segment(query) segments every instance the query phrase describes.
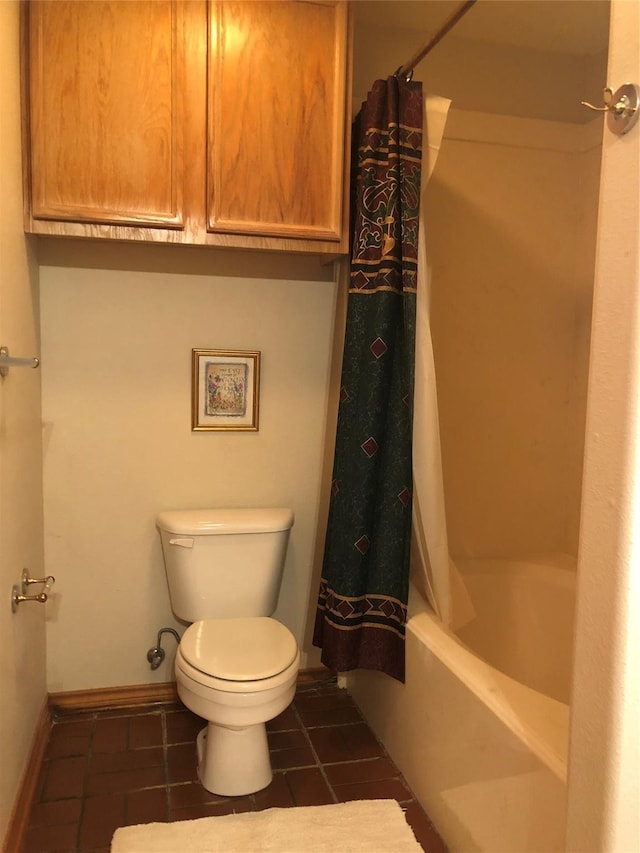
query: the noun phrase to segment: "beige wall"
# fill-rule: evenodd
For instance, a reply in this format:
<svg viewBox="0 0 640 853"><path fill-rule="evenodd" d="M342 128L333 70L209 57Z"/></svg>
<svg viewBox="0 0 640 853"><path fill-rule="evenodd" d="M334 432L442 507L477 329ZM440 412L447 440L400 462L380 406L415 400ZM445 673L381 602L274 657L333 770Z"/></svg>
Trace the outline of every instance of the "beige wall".
<svg viewBox="0 0 640 853"><path fill-rule="evenodd" d="M2 605L0 609L0 648L2 652L0 672L0 842L4 836L31 743L37 719L45 699L45 608L39 604L22 604L14 616L9 605L11 587L19 582L23 567L27 567L39 578L43 573L40 402L40 376L38 371L13 367L6 378L0 380L0 586ZM0 344L7 345L14 356L35 356L38 352L37 273L22 231L19 76L19 3L9 1L0 3L0 216Z"/></svg>
<svg viewBox="0 0 640 853"><path fill-rule="evenodd" d="M580 545L576 640L569 765L569 788L566 850L570 853L625 853L640 850L640 774L640 570L640 192L640 128L637 124L626 136L616 136L605 130L594 302L581 541ZM612 85L636 79L640 62L640 1L613 0L609 76Z"/></svg>
<svg viewBox="0 0 640 853"><path fill-rule="evenodd" d="M277 616L293 630L304 650L303 667L316 665L317 657L305 643L305 616L316 591L312 579L328 389L335 295L331 267L321 267L316 260L156 247L113 247L58 244L41 249L45 528L46 570L57 577L56 599L47 628L49 690L58 691L172 680L173 640L166 636L167 661L152 674L145 657L160 627L173 625L155 516L160 510L183 507L284 505L292 507L297 518L291 536ZM256 349L263 353L258 433L190 431L191 348Z"/></svg>

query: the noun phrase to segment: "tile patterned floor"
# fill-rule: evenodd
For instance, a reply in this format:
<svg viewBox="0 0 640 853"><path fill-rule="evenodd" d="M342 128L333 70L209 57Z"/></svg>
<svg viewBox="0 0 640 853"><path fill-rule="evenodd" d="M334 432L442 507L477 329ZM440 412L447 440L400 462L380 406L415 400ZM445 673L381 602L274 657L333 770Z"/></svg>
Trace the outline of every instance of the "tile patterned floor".
<svg viewBox="0 0 640 853"><path fill-rule="evenodd" d="M253 795L227 798L208 793L196 779L195 737L204 722L179 704L61 716L53 723L22 853L108 853L112 833L120 826L157 821L172 821L281 807L319 805L368 798L392 798L401 803L418 841L427 853L446 853L446 848L399 773L362 718L348 694L331 681L299 686L293 704L267 726L274 777L269 787Z"/></svg>

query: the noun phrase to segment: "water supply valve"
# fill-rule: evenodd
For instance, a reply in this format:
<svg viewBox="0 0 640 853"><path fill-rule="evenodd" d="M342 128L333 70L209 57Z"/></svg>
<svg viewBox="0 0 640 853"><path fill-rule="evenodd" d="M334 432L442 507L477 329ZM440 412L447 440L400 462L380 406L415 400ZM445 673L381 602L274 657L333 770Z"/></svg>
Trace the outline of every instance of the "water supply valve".
<svg viewBox="0 0 640 853"><path fill-rule="evenodd" d="M170 633L174 638L179 646L180 641L180 637L176 630L172 628L165 627L160 629L157 636L156 646L148 650L146 657L150 665L151 670L156 670L163 662L165 658L165 651L161 645L161 638L164 633Z"/></svg>
<svg viewBox="0 0 640 853"><path fill-rule="evenodd" d="M26 568L22 571L21 588L16 585L12 586L11 600L12 612L15 613L20 603L28 601L35 601L40 603L44 603L48 600L48 596L55 579L53 576L47 576L43 578L31 578L29 572ZM40 592L32 595L27 594L29 587L34 584L42 584L42 588Z"/></svg>

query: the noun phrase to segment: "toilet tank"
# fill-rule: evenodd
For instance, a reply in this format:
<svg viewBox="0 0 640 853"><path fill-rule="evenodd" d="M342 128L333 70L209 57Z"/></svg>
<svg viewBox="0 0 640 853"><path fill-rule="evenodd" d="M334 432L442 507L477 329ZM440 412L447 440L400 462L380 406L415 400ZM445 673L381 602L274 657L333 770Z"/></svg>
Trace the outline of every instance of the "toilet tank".
<svg viewBox="0 0 640 853"><path fill-rule="evenodd" d="M289 534L293 521L293 511L285 508L256 508L222 509L211 509L166 511L158 514L157 523L160 533L172 609L178 618L188 623L204 619L272 615L277 606Z"/></svg>

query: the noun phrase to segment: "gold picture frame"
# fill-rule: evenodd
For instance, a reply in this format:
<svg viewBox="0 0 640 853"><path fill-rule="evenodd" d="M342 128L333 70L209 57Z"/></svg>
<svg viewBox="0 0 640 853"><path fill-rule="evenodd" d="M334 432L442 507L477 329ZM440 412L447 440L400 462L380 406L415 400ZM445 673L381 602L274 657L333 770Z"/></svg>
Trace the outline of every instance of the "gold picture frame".
<svg viewBox="0 0 640 853"><path fill-rule="evenodd" d="M260 351L239 351L212 349L192 349L192 431L258 431L259 423Z"/></svg>

